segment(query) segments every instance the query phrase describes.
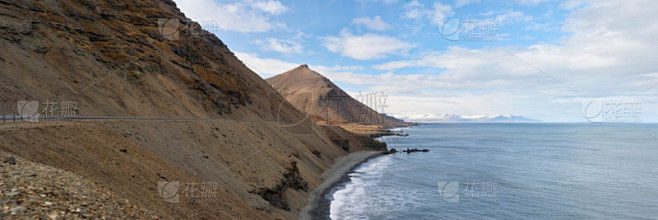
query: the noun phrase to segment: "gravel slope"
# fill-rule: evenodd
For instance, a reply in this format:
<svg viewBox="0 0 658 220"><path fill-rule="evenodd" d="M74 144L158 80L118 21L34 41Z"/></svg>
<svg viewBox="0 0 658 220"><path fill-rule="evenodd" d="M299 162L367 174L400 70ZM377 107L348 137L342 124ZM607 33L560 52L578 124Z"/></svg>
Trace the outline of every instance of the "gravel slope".
<svg viewBox="0 0 658 220"><path fill-rule="evenodd" d="M160 219L156 213L139 207L127 200L118 197L101 186L99 186L84 178L71 172L35 163L0 152L0 219L86 219L90 218L97 219Z"/></svg>

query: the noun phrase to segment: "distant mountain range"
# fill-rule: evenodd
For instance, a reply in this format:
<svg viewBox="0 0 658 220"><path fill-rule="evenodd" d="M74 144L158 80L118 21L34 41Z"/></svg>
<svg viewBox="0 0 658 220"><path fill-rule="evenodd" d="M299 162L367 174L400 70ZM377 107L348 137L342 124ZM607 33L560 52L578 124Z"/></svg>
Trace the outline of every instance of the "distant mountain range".
<svg viewBox="0 0 658 220"><path fill-rule="evenodd" d="M538 122L539 120L528 118L522 116L508 115L472 115L450 114L419 113L402 112L404 113L388 113L392 116L406 121L413 122L427 123L444 122Z"/></svg>

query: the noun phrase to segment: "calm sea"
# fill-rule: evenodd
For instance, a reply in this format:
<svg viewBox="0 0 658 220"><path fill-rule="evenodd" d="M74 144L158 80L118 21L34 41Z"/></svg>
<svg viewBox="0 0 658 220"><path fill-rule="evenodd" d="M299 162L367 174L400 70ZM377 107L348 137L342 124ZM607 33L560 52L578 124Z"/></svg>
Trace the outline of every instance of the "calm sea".
<svg viewBox="0 0 658 220"><path fill-rule="evenodd" d="M331 200L331 219L654 219L658 218L658 124L615 125L604 124L502 123L498 124L430 124L403 129L409 137L383 137L389 148L404 149L409 148L430 149L427 153L401 153L374 158L358 167L350 176L352 180L339 186L326 197Z"/></svg>

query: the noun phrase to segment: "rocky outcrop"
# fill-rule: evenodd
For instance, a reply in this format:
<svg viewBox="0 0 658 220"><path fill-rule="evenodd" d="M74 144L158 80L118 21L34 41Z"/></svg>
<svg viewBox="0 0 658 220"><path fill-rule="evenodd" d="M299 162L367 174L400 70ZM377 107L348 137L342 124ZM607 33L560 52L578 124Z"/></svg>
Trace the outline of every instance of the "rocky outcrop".
<svg viewBox="0 0 658 220"><path fill-rule="evenodd" d="M408 149L401 151L404 153L408 153L406 154L417 152L429 152L429 150L427 149L418 149L416 148L412 149L406 148ZM383 152L382 154L394 154L400 152L393 148L388 151Z"/></svg>
<svg viewBox="0 0 658 220"><path fill-rule="evenodd" d="M347 152L349 152L350 147L350 143L349 140L345 139L333 139L332 142L338 146L340 147Z"/></svg>
<svg viewBox="0 0 658 220"><path fill-rule="evenodd" d="M429 152L429 150L427 149L422 149L422 150L415 148L411 149L407 148L408 149L401 151L406 153L421 152Z"/></svg>
<svg viewBox="0 0 658 220"><path fill-rule="evenodd" d="M386 136L395 136L406 137L410 135L408 134L404 134L402 130L398 131L392 131L388 129L381 129L376 132L377 133L369 134L369 137L374 138Z"/></svg>
<svg viewBox="0 0 658 220"><path fill-rule="evenodd" d="M287 172L283 174L283 178L280 183L275 186L271 188L262 188L258 190L257 194L274 206L286 210L290 210L287 200L284 195L285 191L289 189L300 190L306 192L308 191L308 184L301 176L297 167L297 161L291 162L291 166L287 168Z"/></svg>
<svg viewBox="0 0 658 220"><path fill-rule="evenodd" d="M381 151L385 151L387 148L387 146L385 142L381 142L373 139L363 139L363 140L361 143L364 148L369 149Z"/></svg>

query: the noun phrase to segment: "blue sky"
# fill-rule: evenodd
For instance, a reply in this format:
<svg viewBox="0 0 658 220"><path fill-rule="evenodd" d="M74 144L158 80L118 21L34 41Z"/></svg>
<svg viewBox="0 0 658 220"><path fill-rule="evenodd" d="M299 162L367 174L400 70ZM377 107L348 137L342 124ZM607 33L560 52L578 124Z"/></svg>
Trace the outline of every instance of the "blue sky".
<svg viewBox="0 0 658 220"><path fill-rule="evenodd" d="M513 114L551 122L585 122L583 105L587 103L641 103L641 120L646 122L655 121L656 98L658 78L658 65L654 65L658 49L655 39L658 34L658 20L651 19L658 8L656 1L520 0L498 1L488 0L351 0L333 1L307 0L303 1L245 0L174 0L187 16L199 22L225 42L232 51L255 72L266 78L304 64L324 75L352 94L362 92L383 92L389 95L387 113L442 113L476 115ZM445 37L445 29L462 28L488 21L486 40L477 35L469 40Z"/></svg>

